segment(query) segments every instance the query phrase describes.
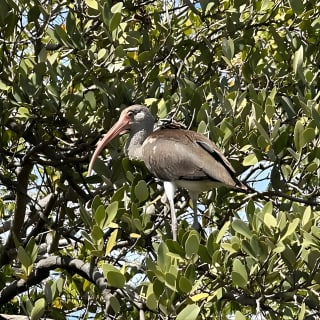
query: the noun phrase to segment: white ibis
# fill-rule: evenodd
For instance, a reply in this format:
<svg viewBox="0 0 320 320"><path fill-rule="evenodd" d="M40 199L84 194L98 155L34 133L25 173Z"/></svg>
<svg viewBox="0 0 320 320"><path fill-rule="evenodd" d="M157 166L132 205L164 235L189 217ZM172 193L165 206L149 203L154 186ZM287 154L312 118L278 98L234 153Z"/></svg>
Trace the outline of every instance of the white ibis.
<svg viewBox="0 0 320 320"><path fill-rule="evenodd" d="M122 111L119 119L98 144L89 164L88 175L90 175L95 161L107 144L117 136L124 133L130 133L125 145L125 153L131 159L142 160L150 172L158 178L164 181L164 188L169 202L171 214L173 239L177 240L177 222L174 204L174 195L177 187L187 189L193 204L194 216L194 228L199 226L196 205L199 193L203 192L215 187L226 186L235 189L245 189L244 185L235 178L235 171L230 163L213 142L203 135L190 130L165 128L154 131L154 118L147 107L140 105L132 105Z"/></svg>

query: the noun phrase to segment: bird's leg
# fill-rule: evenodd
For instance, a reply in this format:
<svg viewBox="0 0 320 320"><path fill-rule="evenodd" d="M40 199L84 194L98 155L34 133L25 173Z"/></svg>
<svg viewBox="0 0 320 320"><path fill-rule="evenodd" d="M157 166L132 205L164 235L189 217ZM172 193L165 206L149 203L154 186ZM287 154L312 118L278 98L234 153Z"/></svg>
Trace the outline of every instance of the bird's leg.
<svg viewBox="0 0 320 320"><path fill-rule="evenodd" d="M201 226L198 220L197 207L198 193L196 192L189 191L189 194L192 202L193 214L193 221L192 228L198 231L202 230L201 229Z"/></svg>
<svg viewBox="0 0 320 320"><path fill-rule="evenodd" d="M176 186L171 182L165 181L164 183L164 187L166 195L167 196L170 208L171 217L172 223L171 228L172 226L172 230L173 240L176 241L177 239L177 221L174 203L174 195L176 190Z"/></svg>

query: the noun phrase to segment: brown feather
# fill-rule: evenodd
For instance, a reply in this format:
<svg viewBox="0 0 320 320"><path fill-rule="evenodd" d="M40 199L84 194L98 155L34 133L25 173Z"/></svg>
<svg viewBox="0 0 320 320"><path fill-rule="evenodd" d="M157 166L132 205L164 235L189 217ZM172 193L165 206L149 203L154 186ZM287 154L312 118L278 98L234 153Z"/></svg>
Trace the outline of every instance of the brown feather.
<svg viewBox="0 0 320 320"><path fill-rule="evenodd" d="M166 181L187 180L209 180L227 186L234 187L238 185L234 170L229 162L213 142L201 134L193 131L178 129L161 129L150 134L143 144L143 160L152 174L161 179Z"/></svg>

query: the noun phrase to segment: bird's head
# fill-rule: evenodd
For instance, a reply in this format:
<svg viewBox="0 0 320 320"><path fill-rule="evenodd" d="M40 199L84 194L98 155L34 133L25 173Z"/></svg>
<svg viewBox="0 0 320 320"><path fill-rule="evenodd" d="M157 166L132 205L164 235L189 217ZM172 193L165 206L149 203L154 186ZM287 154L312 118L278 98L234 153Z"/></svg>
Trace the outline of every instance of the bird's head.
<svg viewBox="0 0 320 320"><path fill-rule="evenodd" d="M146 130L149 134L153 131L154 119L150 111L147 107L140 105L133 105L128 107L122 111L118 120L113 126L105 135L101 141L99 141L90 162L88 170L88 176L90 176L93 168L94 163L99 155L109 142L110 142L117 136L130 132L136 132L140 130Z"/></svg>

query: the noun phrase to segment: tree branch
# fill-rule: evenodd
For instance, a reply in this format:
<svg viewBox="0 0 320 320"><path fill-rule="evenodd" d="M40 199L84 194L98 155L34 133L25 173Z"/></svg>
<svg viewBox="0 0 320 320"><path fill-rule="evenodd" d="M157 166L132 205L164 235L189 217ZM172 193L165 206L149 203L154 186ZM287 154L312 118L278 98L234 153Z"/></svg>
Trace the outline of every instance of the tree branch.
<svg viewBox="0 0 320 320"><path fill-rule="evenodd" d="M109 293L107 282L101 272L95 267L91 268L90 264L78 259L74 259L68 256L52 256L41 260L40 260L27 280L20 279L13 282L3 289L0 293L0 305L3 305L8 302L18 294L24 292L30 288L31 286L39 284L43 280L49 277L49 271L57 268L61 268L70 272L79 274L81 276L97 286L104 296L107 296Z"/></svg>
<svg viewBox="0 0 320 320"><path fill-rule="evenodd" d="M33 166L31 162L26 161L20 170L17 177L17 185L19 185L19 189L16 190L16 204L12 223L12 227L3 251L0 257L0 267L10 262L10 258L8 252L14 247L13 238L15 235L19 240L20 236L21 229L23 225L25 217L28 198L27 191L28 187L29 179Z"/></svg>
<svg viewBox="0 0 320 320"><path fill-rule="evenodd" d="M74 259L68 256L53 256L40 260L27 280L20 279L13 282L0 291L0 305L7 303L18 294L25 292L32 286L39 284L40 282L49 277L50 271L59 268L66 270L72 273L76 273L97 286L104 298L106 305L105 313L109 311L110 304L109 302L110 298L113 294L109 288L106 279L96 266L92 267L90 264L78 259ZM114 290L115 295L119 296L128 300L140 310L146 309L146 306L140 297L133 289L127 286L123 289L118 289Z"/></svg>

